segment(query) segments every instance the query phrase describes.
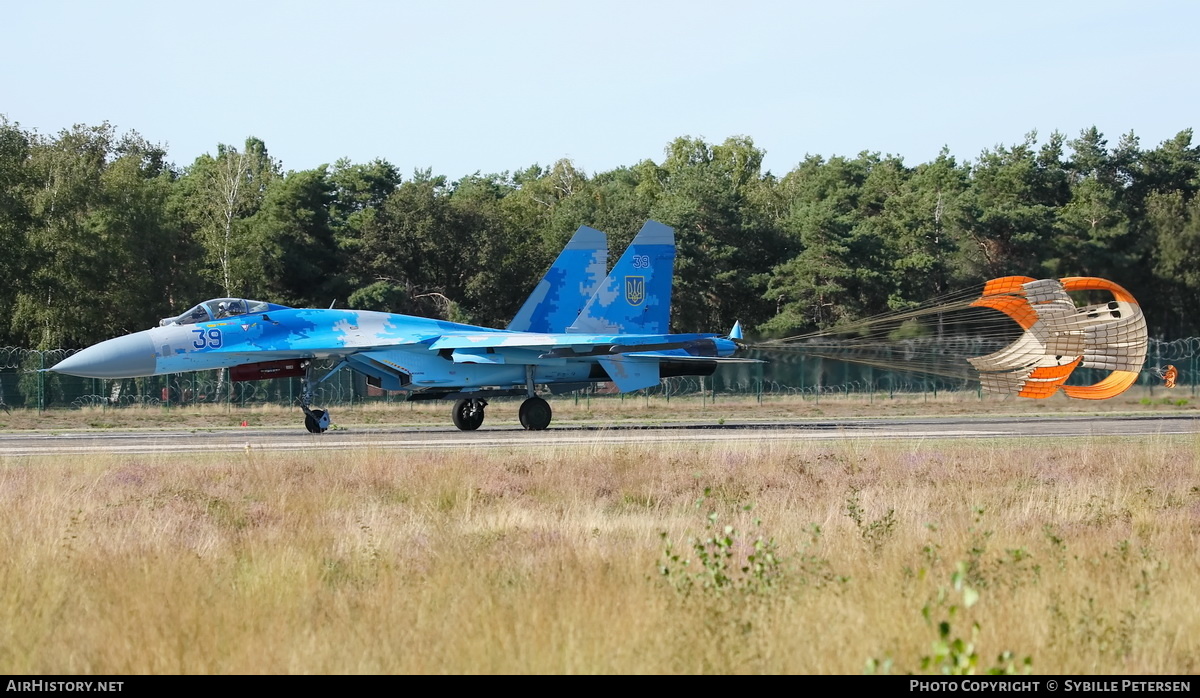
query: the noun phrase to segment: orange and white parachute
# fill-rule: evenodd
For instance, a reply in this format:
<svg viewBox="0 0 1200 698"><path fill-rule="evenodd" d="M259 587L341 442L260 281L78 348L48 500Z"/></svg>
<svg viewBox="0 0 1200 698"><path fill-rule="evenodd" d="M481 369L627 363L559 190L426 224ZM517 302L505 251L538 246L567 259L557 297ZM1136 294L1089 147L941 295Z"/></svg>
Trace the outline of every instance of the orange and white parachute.
<svg viewBox="0 0 1200 698"><path fill-rule="evenodd" d="M983 390L1034 398L1046 398L1060 389L1070 397L1086 399L1107 399L1122 393L1136 382L1148 350L1147 325L1137 301L1122 287L1108 280L1092 277L1071 277L1055 280L1012 276L988 281L980 298L971 305L999 310L1017 322L1025 331L1015 342L995 353L967 359L977 371ZM1092 386L1064 385L1077 366L1109 370L1110 374ZM1101 304L1076 306L1070 295L1071 291L1108 291L1114 299Z"/></svg>
<svg viewBox="0 0 1200 698"><path fill-rule="evenodd" d="M1149 344L1146 321L1138 303L1126 289L1108 280L1094 277L1070 277L1053 280L1013 275L988 281L981 290L962 291L899 311L847 323L829 329L752 345L764 351L789 350L808 356L873 366L891 371L922 373L954 379L977 380L984 391L1030 398L1046 398L1060 391L1071 398L1100 400L1117 396L1136 383L1146 358ZM1073 373L1081 368L1110 372L1092 385L1067 384ZM1072 295L1097 300L1104 295L1112 298L1099 303L1077 305ZM1074 384L1092 377L1078 374Z"/></svg>

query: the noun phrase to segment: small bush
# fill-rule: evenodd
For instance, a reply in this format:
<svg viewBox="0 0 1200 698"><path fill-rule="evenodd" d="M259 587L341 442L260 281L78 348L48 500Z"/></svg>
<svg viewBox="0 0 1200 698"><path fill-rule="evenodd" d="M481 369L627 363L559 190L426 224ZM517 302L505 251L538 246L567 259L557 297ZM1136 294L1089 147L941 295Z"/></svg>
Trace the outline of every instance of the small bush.
<svg viewBox="0 0 1200 698"><path fill-rule="evenodd" d="M663 562L659 567L660 575L668 580L684 598L696 594L719 596L730 594L745 596L763 595L772 591L783 576L783 563L775 540L758 535L751 540L750 535L731 525L719 526L719 514L711 509L705 516L705 535L689 537L688 542L692 558L676 550L665 531L660 534L665 545ZM705 508L711 495L711 488L705 488L703 496L695 503L698 509ZM761 527L761 520L756 518L752 523L756 529ZM749 504L741 508L748 513L752 508Z"/></svg>

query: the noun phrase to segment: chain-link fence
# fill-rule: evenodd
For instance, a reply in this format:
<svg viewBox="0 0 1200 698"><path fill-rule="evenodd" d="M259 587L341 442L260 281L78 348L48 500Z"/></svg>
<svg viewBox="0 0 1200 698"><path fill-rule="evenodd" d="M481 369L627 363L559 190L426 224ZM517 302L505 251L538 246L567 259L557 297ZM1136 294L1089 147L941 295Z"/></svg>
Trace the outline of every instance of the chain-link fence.
<svg viewBox="0 0 1200 698"><path fill-rule="evenodd" d="M61 350L42 351L0 347L0 405L11 408L49 409L92 406L225 404L242 405L268 404L297 405L301 394L301 379L295 378L232 382L227 372L217 370L118 380L80 378L44 371L73 352ZM778 352L756 349L746 352L747 358L763 359L764 363L730 363L720 365L712 376L668 378L641 393L668 397L707 394L716 399L723 395L796 396L820 399L824 396L864 394L886 398L913 394L972 393L982 396L978 382L967 378L952 378L878 368L833 358L810 356L800 352ZM1168 341L1150 340L1149 353L1138 383L1153 394L1162 384L1162 372L1168 364L1177 367L1175 395L1195 396L1200 358L1200 337ZM338 406L368 402L398 402L406 399L402 393L388 393L367 385L364 376L344 369L316 386L313 405ZM1090 384L1108 372L1081 369L1073 374L1072 384ZM592 384L580 394L602 394L615 392L610 384ZM315 376L324 376L333 362L317 362Z"/></svg>

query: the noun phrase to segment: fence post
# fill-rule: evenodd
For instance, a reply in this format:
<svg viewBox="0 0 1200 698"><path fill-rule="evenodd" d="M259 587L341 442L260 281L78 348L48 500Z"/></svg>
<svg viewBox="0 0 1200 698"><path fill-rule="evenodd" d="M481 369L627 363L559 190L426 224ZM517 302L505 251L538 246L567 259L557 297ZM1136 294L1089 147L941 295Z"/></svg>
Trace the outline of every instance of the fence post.
<svg viewBox="0 0 1200 698"><path fill-rule="evenodd" d="M38 371L38 408L39 414L44 410L44 371ZM40 370L45 368L45 352L39 352Z"/></svg>
<svg viewBox="0 0 1200 698"><path fill-rule="evenodd" d="M1162 366L1161 357L1161 343L1155 342L1155 364L1160 371ZM1149 393L1152 398L1155 385L1155 381L1147 381L1149 388ZM1139 377L1145 376L1145 372L1144 371L1140 373Z"/></svg>
<svg viewBox="0 0 1200 698"><path fill-rule="evenodd" d="M799 393L802 400L804 399L805 387L805 359L802 354L799 359Z"/></svg>

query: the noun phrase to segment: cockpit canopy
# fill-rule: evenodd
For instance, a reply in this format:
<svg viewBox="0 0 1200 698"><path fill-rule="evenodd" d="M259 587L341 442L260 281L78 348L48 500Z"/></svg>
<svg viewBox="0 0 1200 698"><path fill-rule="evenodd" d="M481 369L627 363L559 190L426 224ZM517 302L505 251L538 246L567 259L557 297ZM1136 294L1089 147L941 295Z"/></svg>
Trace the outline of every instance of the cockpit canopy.
<svg viewBox="0 0 1200 698"><path fill-rule="evenodd" d="M185 325L222 319L242 315L286 309L288 307L262 301L234 298L219 298L206 301L195 306L179 316L164 318L160 321L160 326L177 325Z"/></svg>

